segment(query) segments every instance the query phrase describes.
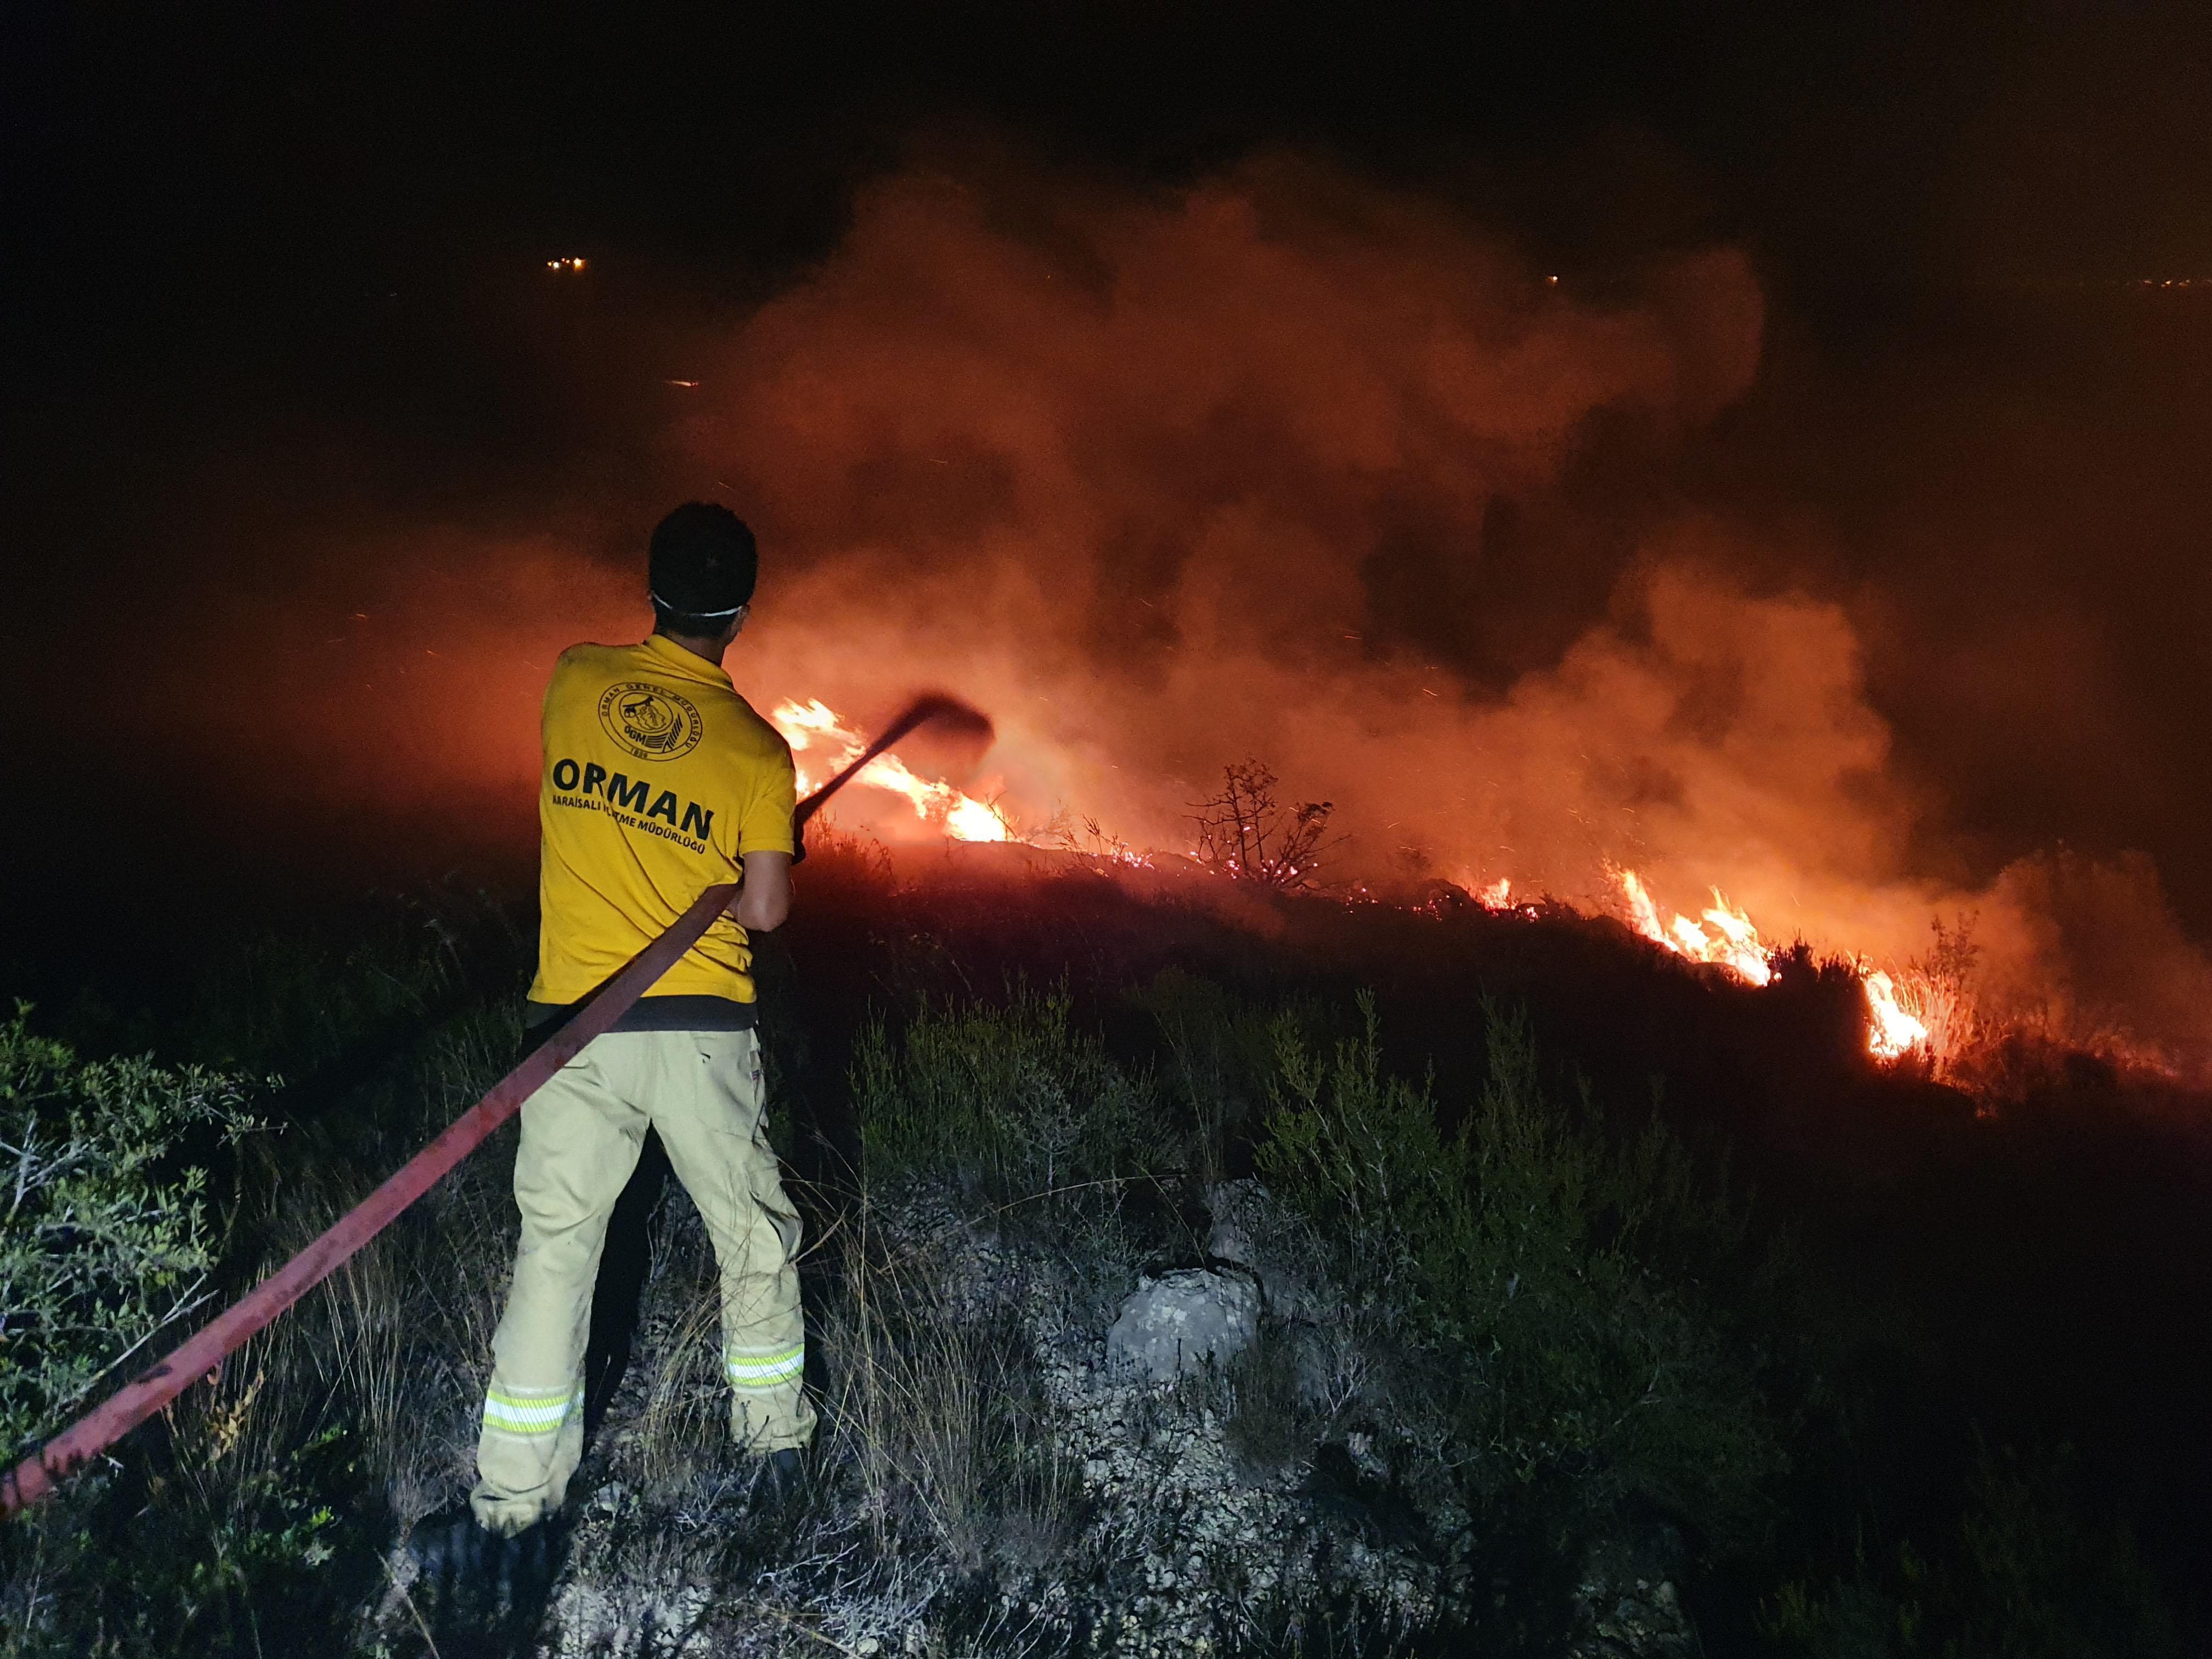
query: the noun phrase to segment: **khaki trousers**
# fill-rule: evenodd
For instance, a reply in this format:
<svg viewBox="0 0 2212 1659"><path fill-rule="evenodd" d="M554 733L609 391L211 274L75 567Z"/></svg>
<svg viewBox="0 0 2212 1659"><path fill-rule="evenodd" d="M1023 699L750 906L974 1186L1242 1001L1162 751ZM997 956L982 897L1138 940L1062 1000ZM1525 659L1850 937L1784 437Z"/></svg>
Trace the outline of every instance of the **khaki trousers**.
<svg viewBox="0 0 2212 1659"><path fill-rule="evenodd" d="M591 1299L610 1213L636 1164L647 1125L657 1129L675 1172L701 1211L720 1265L726 1370L732 1388L732 1431L744 1451L766 1453L807 1443L816 1419L802 1390L804 1336L795 1261L801 1225L781 1187L776 1160L763 1135L761 1054L753 1031L616 1032L599 1036L524 1104L514 1188L522 1222L520 1247L506 1312L494 1340L495 1366L484 1407L472 1509L486 1528L512 1534L560 1505L582 1453L583 1377Z"/></svg>

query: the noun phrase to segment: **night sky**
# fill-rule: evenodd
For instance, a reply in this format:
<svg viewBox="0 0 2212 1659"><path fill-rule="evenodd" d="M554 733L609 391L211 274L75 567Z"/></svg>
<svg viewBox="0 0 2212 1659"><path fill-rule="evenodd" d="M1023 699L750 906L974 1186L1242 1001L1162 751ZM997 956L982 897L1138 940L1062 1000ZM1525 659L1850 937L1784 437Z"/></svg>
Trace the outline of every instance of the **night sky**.
<svg viewBox="0 0 2212 1659"><path fill-rule="evenodd" d="M1716 415L1660 437L1594 416L1562 464L1561 508L1498 527L1437 624L1426 554L1407 577L1363 566L1371 631L1443 659L1473 696L1499 696L1614 612L1639 540L1655 523L1721 512L1759 528L1735 574L1754 593L1809 591L1847 611L1864 654L1866 699L1894 732L1889 782L1917 798L1901 860L1962 890L2060 843L2100 859L2147 853L2189 934L2212 938L2212 754L2201 715L2212 649L2212 33L2197 6L1275 8L1244 5L723 10L714 21L556 23L533 9L22 7L0 20L0 143L5 143L5 630L12 707L9 902L101 908L90 887L266 857L325 876L361 851L362 803L300 796L284 774L354 738L288 731L330 617L332 528L380 525L572 539L587 559L619 569L668 487L669 390L704 331L729 331L837 253L860 191L916 166L1010 166L1136 201L1287 152L1446 211L1597 313L1630 301L1668 261L1721 247L1746 258L1765 307L1756 380ZM454 801L440 856L526 823L527 799ZM589 282L549 283L546 259L586 257ZM226 722L178 714L219 699Z"/></svg>

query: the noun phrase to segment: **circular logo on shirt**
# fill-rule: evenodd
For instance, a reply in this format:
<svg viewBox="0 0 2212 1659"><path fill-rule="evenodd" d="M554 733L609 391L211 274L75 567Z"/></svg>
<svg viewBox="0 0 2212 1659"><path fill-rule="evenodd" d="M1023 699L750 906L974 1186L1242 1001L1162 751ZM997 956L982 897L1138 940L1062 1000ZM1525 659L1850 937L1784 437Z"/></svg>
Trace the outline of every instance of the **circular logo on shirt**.
<svg viewBox="0 0 2212 1659"><path fill-rule="evenodd" d="M599 700L598 712L601 726L619 747L637 758L657 761L677 758L690 751L702 740L702 721L698 709L690 701L664 688L644 683L626 683L610 687Z"/></svg>

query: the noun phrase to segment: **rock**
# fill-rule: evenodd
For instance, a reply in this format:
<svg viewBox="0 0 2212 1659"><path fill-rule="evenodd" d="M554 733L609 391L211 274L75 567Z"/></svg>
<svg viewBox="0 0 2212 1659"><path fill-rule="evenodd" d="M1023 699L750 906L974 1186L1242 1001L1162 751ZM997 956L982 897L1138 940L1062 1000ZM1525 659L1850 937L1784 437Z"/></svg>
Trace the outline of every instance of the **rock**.
<svg viewBox="0 0 2212 1659"><path fill-rule="evenodd" d="M1255 1284L1244 1277L1189 1269L1141 1282L1139 1290L1125 1301L1106 1340L1109 1367L1133 1369L1154 1381L1167 1381L1210 1358L1222 1364L1244 1349L1256 1333L1261 1300Z"/></svg>
<svg viewBox="0 0 2212 1659"><path fill-rule="evenodd" d="M1704 1651L1696 1630L1686 1614L1668 1572L1686 1557L1681 1540L1671 1528L1660 1528L1636 1539L1617 1539L1593 1549L1576 1592L1579 1631L1568 1650L1569 1659L1695 1659Z"/></svg>

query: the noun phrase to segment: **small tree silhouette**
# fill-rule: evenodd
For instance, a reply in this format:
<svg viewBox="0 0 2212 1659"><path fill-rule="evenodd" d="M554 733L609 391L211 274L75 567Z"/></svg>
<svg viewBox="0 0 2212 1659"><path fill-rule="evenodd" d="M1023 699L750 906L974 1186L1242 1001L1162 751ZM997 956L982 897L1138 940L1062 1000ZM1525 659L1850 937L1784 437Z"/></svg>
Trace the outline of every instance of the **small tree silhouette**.
<svg viewBox="0 0 2212 1659"><path fill-rule="evenodd" d="M1309 889L1325 855L1342 842L1326 837L1333 802L1309 802L1288 808L1279 804L1274 793L1278 776L1261 760L1250 759L1224 767L1224 789L1216 796L1193 805L1200 863L1233 878L1285 890Z"/></svg>

